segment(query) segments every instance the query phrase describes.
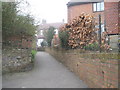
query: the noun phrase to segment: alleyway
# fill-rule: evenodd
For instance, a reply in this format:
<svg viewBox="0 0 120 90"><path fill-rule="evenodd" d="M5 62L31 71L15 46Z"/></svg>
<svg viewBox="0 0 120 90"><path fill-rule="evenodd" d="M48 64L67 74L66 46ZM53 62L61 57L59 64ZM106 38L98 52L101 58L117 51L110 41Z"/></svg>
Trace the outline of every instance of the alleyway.
<svg viewBox="0 0 120 90"><path fill-rule="evenodd" d="M19 73L12 74L6 75L3 76L3 88L85 88L88 86L84 84L83 81L78 78L74 73L70 72L67 68L57 61L51 56L48 53L44 52L38 52L36 56L36 61L34 69L32 71Z"/></svg>

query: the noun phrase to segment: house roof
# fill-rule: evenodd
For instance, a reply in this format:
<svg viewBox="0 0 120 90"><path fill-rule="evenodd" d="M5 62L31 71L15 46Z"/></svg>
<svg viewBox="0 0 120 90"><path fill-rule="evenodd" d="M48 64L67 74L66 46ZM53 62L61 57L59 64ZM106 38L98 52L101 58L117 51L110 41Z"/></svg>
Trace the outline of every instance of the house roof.
<svg viewBox="0 0 120 90"><path fill-rule="evenodd" d="M66 23L60 23L62 22L58 23L51 23L41 24L38 26L38 30L45 30L49 29L50 25L51 26L55 28L58 29L63 25Z"/></svg>
<svg viewBox="0 0 120 90"><path fill-rule="evenodd" d="M70 0L67 4L68 7L77 5L86 4L97 2L101 2L105 0Z"/></svg>
<svg viewBox="0 0 120 90"><path fill-rule="evenodd" d="M46 38L42 35L40 35L36 37L39 39L44 39Z"/></svg>

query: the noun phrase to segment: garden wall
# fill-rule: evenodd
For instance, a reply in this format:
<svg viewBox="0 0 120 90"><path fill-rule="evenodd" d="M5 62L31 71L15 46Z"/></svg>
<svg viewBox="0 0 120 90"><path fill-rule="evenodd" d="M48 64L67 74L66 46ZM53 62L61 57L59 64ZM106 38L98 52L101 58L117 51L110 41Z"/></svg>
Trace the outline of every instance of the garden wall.
<svg viewBox="0 0 120 90"><path fill-rule="evenodd" d="M34 58L33 53L31 56L32 51L27 49L15 49L14 47L14 49L10 47L9 48L7 47L4 49L2 49L2 75L9 73L22 72L29 71L33 69L34 63Z"/></svg>
<svg viewBox="0 0 120 90"><path fill-rule="evenodd" d="M117 54L109 54L101 53L103 54L98 53L94 54L96 53L80 53L80 51L78 50L74 50L68 51L56 49L48 48L46 48L46 51L56 58L57 60L61 62L66 66L73 72L80 77L80 79L84 81L88 86L88 87L93 88L117 88L118 86L118 59Z"/></svg>

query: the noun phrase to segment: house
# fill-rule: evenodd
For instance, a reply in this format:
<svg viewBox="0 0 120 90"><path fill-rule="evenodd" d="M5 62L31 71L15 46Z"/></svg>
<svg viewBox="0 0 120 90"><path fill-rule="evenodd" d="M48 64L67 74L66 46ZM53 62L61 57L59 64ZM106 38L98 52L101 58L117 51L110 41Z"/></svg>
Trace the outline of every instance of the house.
<svg viewBox="0 0 120 90"><path fill-rule="evenodd" d="M58 32L60 27L65 24L64 22L52 23L47 23L44 21L45 22L41 22L43 23L39 25L37 31L38 42L37 43L38 46L41 46L41 43L45 38L43 33L49 29L50 27L54 27L55 29L55 35L58 36ZM54 37L55 37L55 36L54 35Z"/></svg>
<svg viewBox="0 0 120 90"><path fill-rule="evenodd" d="M109 44L112 48L117 50L118 52L118 48L115 47L118 47L119 43L118 41L120 29L119 26L120 28L120 1L118 2L105 2L105 12L104 10L105 14L105 17L106 29L108 32L109 40Z"/></svg>
<svg viewBox="0 0 120 90"><path fill-rule="evenodd" d="M119 30L118 32L118 26L120 22L120 15L119 17L120 11L120 2L105 2L105 9L104 14L105 12L104 16L105 15L106 26L108 30L108 34L113 35L118 34Z"/></svg>
<svg viewBox="0 0 120 90"><path fill-rule="evenodd" d="M112 0L86 0L82 1L84 0L78 0L76 3L75 0L69 0L71 1L67 3L68 13L68 23L72 21L73 19L74 18L78 16L82 13L84 12L85 13L93 14L95 17L96 22L99 23L98 15L101 15L101 24L102 32L107 31L108 33L108 39L109 43L112 48L117 48L118 46L117 47L118 41L118 36L120 28L119 30L118 26L120 26L120 16L119 18L120 14L119 16L120 13L120 1L118 0L119 2L115 1L117 2L112 2Z"/></svg>
<svg viewBox="0 0 120 90"><path fill-rule="evenodd" d="M72 21L75 17L79 16L80 14L84 12L84 13L93 14L95 17L98 24L99 20L98 18L99 14L101 14L101 17L102 21L101 19L102 23L101 21L102 32L104 32L104 8L105 10L104 5L104 0L92 0L94 1L90 0L86 0L86 2L83 2L83 0L79 0L79 2L72 2L75 0L71 0L70 3L69 1L67 5L68 9L68 23Z"/></svg>
<svg viewBox="0 0 120 90"><path fill-rule="evenodd" d="M91 0L87 0L86 2L83 2L83 0L79 0L79 2L71 2L72 0L70 2L69 1L67 5L68 9L68 22L69 22L74 18L78 16L82 13L85 12L83 13L95 14L95 16L100 15L98 14L103 14L104 12L104 2L103 1L105 0L96 0L96 2L91 2Z"/></svg>

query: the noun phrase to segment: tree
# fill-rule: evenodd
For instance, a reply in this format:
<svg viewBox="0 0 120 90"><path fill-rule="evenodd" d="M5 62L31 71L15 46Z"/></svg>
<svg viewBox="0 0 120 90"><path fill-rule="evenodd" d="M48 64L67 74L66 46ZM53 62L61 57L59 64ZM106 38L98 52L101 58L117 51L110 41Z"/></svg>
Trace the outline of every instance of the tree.
<svg viewBox="0 0 120 90"><path fill-rule="evenodd" d="M16 22L16 26L15 27L16 29L15 34L19 35L21 31L22 32L24 33L22 34L30 35L34 35L35 33L36 26L34 24L34 20L31 16L30 18L30 15L25 16L19 15L18 15L15 22Z"/></svg>
<svg viewBox="0 0 120 90"><path fill-rule="evenodd" d="M62 48L67 49L71 47L68 45L69 36L68 31L59 31L59 35L61 46Z"/></svg>
<svg viewBox="0 0 120 90"><path fill-rule="evenodd" d="M41 43L41 45L42 47L47 46L47 43L44 39Z"/></svg>
<svg viewBox="0 0 120 90"><path fill-rule="evenodd" d="M21 33L25 35L35 36L33 35L35 35L36 25L35 27L34 23L35 25L33 17L30 17L32 16L28 14L26 15L19 14L20 9L19 11L18 8L18 7L21 2L3 2L2 5L2 31L3 41L6 42L7 42L7 38L8 38L12 36L17 35L17 36L21 35Z"/></svg>
<svg viewBox="0 0 120 90"><path fill-rule="evenodd" d="M48 44L49 48L51 46L51 42L53 38L54 34L54 29L56 28L52 27L49 27L48 31L44 32L44 35Z"/></svg>
<svg viewBox="0 0 120 90"><path fill-rule="evenodd" d="M8 3L3 2L2 5L2 30L3 40L4 40L9 36L13 34L15 22L15 19L17 15L17 3L13 2L6 2Z"/></svg>

